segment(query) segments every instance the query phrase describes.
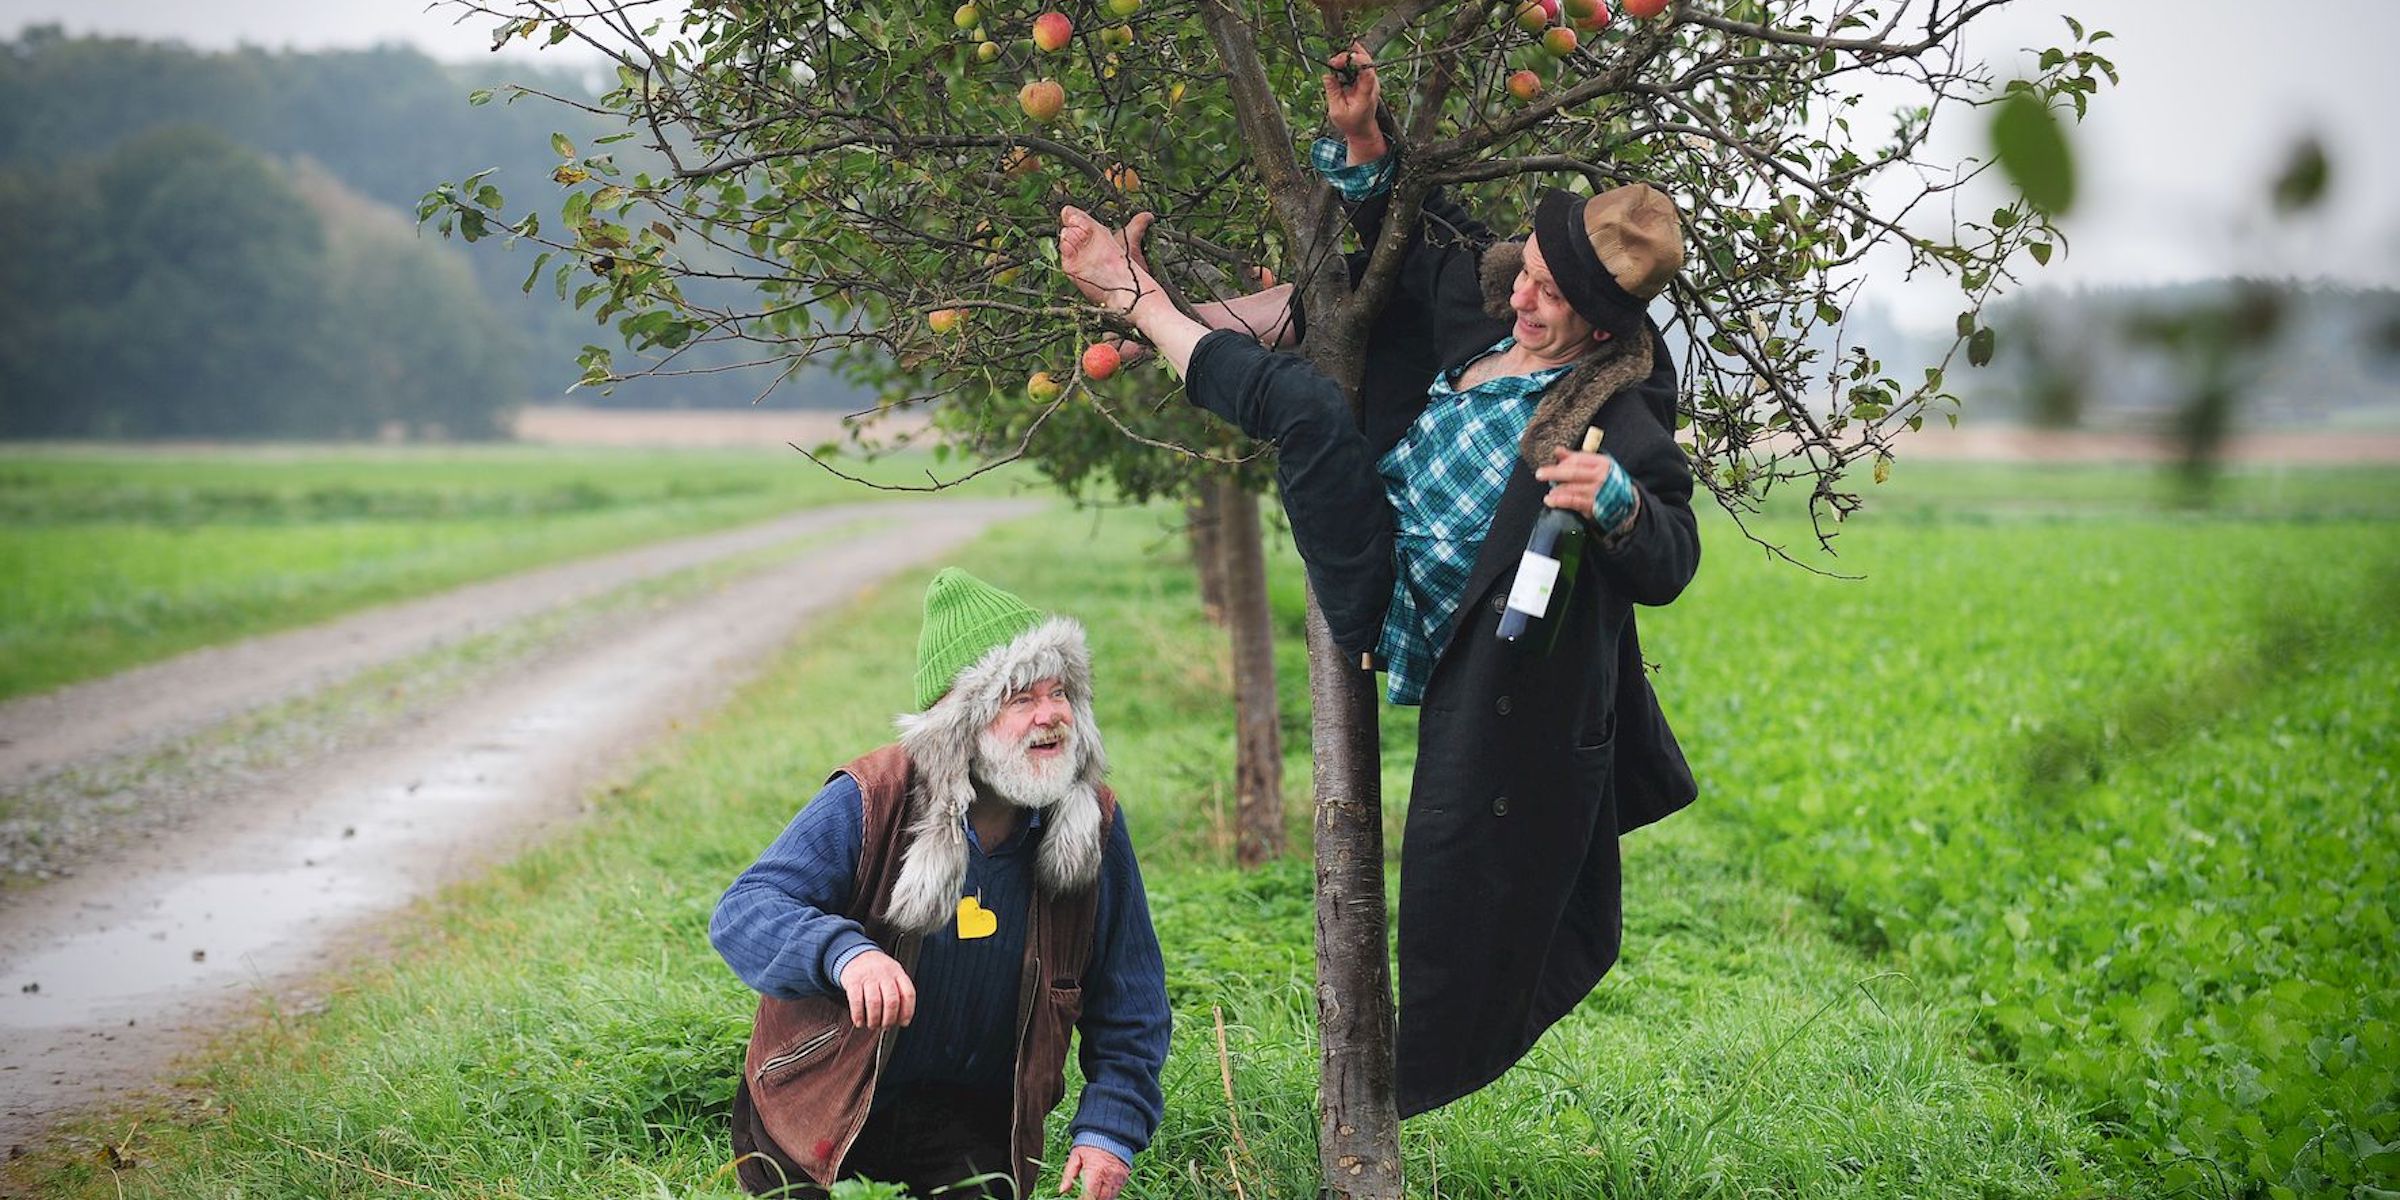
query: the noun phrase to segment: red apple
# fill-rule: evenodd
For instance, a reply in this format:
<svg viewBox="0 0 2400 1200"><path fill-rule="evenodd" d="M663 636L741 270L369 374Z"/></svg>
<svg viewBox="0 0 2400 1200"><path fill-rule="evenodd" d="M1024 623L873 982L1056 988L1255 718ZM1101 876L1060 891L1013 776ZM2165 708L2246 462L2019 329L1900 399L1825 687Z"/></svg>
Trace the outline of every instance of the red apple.
<svg viewBox="0 0 2400 1200"><path fill-rule="evenodd" d="M1140 178L1133 168L1124 164L1114 164L1106 170L1106 180L1114 189L1123 194L1130 195L1139 191L1141 184Z"/></svg>
<svg viewBox="0 0 2400 1200"><path fill-rule="evenodd" d="M1094 381L1103 381L1114 375L1122 365L1122 355L1115 346L1105 343L1095 343L1086 348L1082 356L1082 368L1085 375Z"/></svg>
<svg viewBox="0 0 2400 1200"><path fill-rule="evenodd" d="M1047 52L1054 52L1064 49L1070 40L1073 32L1072 22L1062 13L1051 11L1038 15L1033 24L1033 40L1038 48Z"/></svg>
<svg viewBox="0 0 2400 1200"><path fill-rule="evenodd" d="M1645 19L1660 15L1668 6L1670 0L1621 0L1621 8L1628 16Z"/></svg>
<svg viewBox="0 0 2400 1200"><path fill-rule="evenodd" d="M1531 102L1541 94L1543 87L1541 80L1533 71L1521 69L1512 73L1507 80L1507 90L1516 99L1522 102Z"/></svg>
<svg viewBox="0 0 2400 1200"><path fill-rule="evenodd" d="M965 315L963 311L955 308L944 308L931 311L927 317L928 326L938 335L946 335L956 330L962 323Z"/></svg>
<svg viewBox="0 0 2400 1200"><path fill-rule="evenodd" d="M1046 371L1036 371L1029 377L1026 387L1028 396L1037 401L1048 401L1058 396L1062 390L1062 386Z"/></svg>
<svg viewBox="0 0 2400 1200"><path fill-rule="evenodd" d="M1529 32L1538 33L1549 25L1551 19L1552 11L1548 5L1538 0L1528 0L1515 10L1515 18L1520 27ZM1557 0L1549 0L1550 4L1555 4Z"/></svg>
<svg viewBox="0 0 2400 1200"><path fill-rule="evenodd" d="M1022 147L1014 147L1004 156L1001 166L1004 173L1011 177L1022 177L1039 169L1041 164L1039 157L1031 153Z"/></svg>
<svg viewBox="0 0 2400 1200"><path fill-rule="evenodd" d="M1595 11L1588 17L1572 18L1573 27L1586 34L1597 33L1608 25L1611 16L1605 0L1593 0Z"/></svg>
<svg viewBox="0 0 2400 1200"><path fill-rule="evenodd" d="M1552 56L1563 59L1573 54L1578 45L1578 37L1575 29L1564 27L1554 27L1547 30L1542 37L1543 48Z"/></svg>
<svg viewBox="0 0 2400 1200"><path fill-rule="evenodd" d="M1038 123L1047 124L1056 119L1063 110L1065 101L1064 87L1054 80L1042 79L1024 85L1019 94L1020 104L1026 114Z"/></svg>

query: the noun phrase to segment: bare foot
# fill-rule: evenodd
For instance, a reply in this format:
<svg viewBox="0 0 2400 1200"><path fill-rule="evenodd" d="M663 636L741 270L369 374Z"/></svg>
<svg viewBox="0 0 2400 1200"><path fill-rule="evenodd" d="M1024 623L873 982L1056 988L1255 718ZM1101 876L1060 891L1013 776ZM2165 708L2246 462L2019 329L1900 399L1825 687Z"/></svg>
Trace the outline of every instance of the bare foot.
<svg viewBox="0 0 2400 1200"><path fill-rule="evenodd" d="M1140 244L1154 218L1146 212L1135 215L1123 231L1111 229L1081 209L1070 206L1062 209L1059 242L1061 267L1086 298L1115 313L1129 314L1141 298L1161 292L1140 257Z"/></svg>

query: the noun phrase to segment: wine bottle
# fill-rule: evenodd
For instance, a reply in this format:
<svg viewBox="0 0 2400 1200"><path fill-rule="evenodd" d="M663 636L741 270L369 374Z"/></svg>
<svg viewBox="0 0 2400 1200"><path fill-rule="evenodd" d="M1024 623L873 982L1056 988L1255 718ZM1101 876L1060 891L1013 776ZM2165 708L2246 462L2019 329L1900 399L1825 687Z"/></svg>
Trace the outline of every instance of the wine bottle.
<svg viewBox="0 0 2400 1200"><path fill-rule="evenodd" d="M1514 644L1539 629L1544 635L1542 643L1545 654L1554 642L1559 621L1552 614L1564 614L1578 567L1585 532L1583 520L1567 509L1545 506L1535 521L1497 629L1499 639ZM1603 434L1597 427L1586 429L1582 447L1584 453L1597 452Z"/></svg>

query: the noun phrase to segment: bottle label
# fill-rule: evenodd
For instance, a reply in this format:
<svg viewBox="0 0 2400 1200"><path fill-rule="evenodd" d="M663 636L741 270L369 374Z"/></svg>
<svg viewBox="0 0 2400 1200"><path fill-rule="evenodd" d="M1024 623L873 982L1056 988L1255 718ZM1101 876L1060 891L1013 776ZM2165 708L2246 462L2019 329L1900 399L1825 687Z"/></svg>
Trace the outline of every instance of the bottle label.
<svg viewBox="0 0 2400 1200"><path fill-rule="evenodd" d="M1560 568L1559 560L1529 550L1523 556L1507 601L1507 607L1534 617L1545 616Z"/></svg>

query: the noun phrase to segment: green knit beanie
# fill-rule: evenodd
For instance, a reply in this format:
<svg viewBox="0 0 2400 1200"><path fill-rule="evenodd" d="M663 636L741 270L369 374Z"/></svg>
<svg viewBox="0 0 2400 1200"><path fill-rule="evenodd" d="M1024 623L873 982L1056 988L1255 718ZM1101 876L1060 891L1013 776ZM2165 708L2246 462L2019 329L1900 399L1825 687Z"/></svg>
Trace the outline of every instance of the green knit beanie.
<svg viewBox="0 0 2400 1200"><path fill-rule="evenodd" d="M945 695L960 673L1039 624L1045 618L1018 597L992 586L953 566L937 573L926 593L914 683L918 710L926 710Z"/></svg>

